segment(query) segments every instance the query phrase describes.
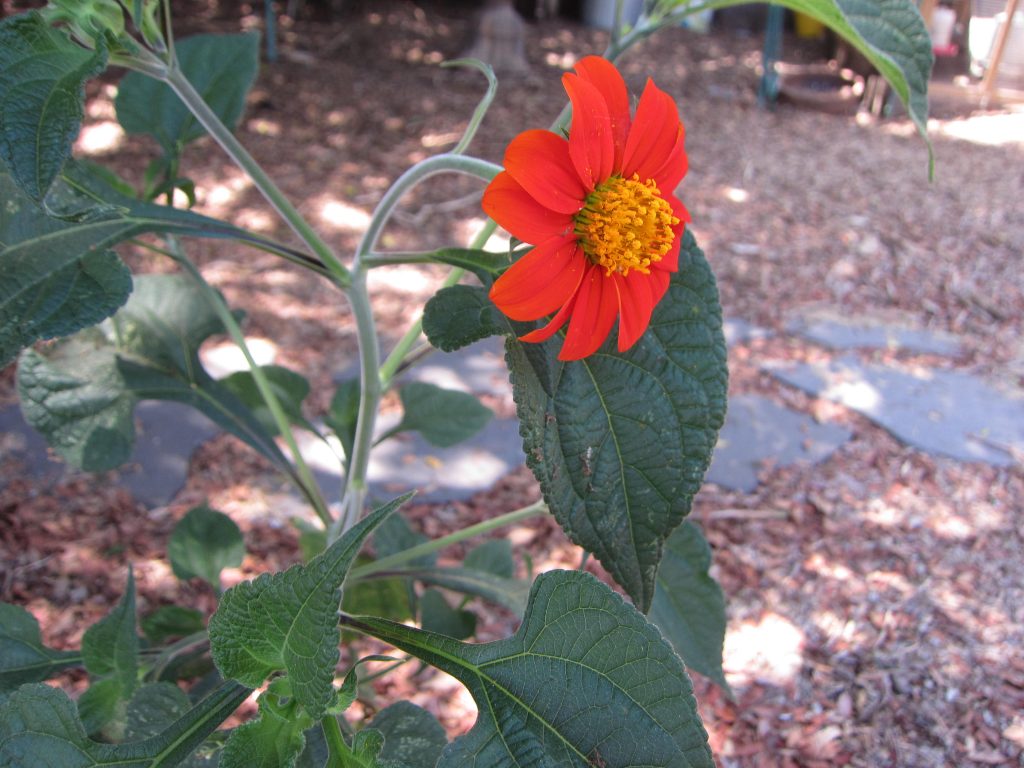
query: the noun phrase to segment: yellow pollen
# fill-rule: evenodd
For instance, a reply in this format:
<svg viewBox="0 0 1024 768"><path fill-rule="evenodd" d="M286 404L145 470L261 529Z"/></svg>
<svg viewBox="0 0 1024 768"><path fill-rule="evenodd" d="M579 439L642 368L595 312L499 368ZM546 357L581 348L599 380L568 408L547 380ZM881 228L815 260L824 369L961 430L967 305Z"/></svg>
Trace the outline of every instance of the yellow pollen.
<svg viewBox="0 0 1024 768"><path fill-rule="evenodd" d="M651 264L659 262L671 247L674 239L673 226L680 222L673 214L670 204L663 198L653 178L642 181L635 173L630 179L614 175L596 188L588 197L583 208L575 217L575 232L588 258L594 263L603 267L607 277L614 271L627 276L632 269L649 275Z"/></svg>

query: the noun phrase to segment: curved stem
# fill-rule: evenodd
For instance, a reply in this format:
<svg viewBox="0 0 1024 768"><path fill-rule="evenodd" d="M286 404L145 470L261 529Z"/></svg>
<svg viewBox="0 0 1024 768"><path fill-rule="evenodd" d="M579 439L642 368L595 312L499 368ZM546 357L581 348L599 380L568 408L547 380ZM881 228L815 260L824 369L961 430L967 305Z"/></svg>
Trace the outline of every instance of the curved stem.
<svg viewBox="0 0 1024 768"><path fill-rule="evenodd" d="M431 157L411 167L394 182L377 205L370 223L360 242L356 255L354 270L359 269L362 261L374 248L382 230L389 220L398 202L405 193L414 186L429 177L440 173L451 172L466 174L488 182L502 170L500 166L480 159L448 153Z"/></svg>
<svg viewBox="0 0 1024 768"><path fill-rule="evenodd" d="M432 554L447 547L465 540L542 514L547 511L547 506L541 499L527 506L454 532L446 536L417 545L408 549L352 569L348 579L357 580L389 569L426 555Z"/></svg>
<svg viewBox="0 0 1024 768"><path fill-rule="evenodd" d="M333 518L319 491L318 486L298 447L290 422L261 367L256 363L247 345L242 331L223 298L205 279L200 272L190 260L182 256L176 259L194 278L227 330L232 339L242 352L250 369L255 383L274 420L274 422L291 453L300 482L300 488L312 504L317 515L326 526L333 524Z"/></svg>
<svg viewBox="0 0 1024 768"><path fill-rule="evenodd" d="M177 66L171 66L160 78L171 87L196 118L231 158L253 181L262 194L284 220L330 271L338 285L345 287L351 282L350 274L329 246L323 241L272 180L206 103Z"/></svg>
<svg viewBox="0 0 1024 768"><path fill-rule="evenodd" d="M345 742L336 716L328 714L322 718L320 722L328 749L329 757L325 768L346 768L351 765L353 756L351 750Z"/></svg>

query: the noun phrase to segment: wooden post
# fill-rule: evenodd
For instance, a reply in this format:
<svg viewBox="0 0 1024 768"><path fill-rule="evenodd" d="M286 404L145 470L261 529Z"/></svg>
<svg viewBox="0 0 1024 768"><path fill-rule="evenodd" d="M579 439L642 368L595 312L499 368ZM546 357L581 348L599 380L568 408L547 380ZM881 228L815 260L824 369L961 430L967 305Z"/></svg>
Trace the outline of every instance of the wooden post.
<svg viewBox="0 0 1024 768"><path fill-rule="evenodd" d="M999 29L981 87L983 104L987 103L989 97L994 89L998 70L1012 27L1019 0L1007 0L1006 23Z"/></svg>

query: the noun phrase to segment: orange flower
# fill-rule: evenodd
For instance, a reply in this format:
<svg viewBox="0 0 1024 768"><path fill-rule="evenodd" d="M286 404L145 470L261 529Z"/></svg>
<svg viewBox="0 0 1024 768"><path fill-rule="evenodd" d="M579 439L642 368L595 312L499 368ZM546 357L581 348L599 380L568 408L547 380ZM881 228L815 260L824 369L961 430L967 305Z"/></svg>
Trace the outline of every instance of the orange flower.
<svg viewBox="0 0 1024 768"><path fill-rule="evenodd" d="M504 167L485 190L483 210L515 237L534 246L494 283L489 298L512 320L536 320L555 313L546 325L521 337L524 342L544 342L569 322L559 360L578 360L597 351L619 318L618 351L628 350L647 330L653 309L667 291L671 273L677 271L681 232L690 215L673 193L689 167L684 147L684 129L673 101L649 79L632 120L625 83L614 65L599 57L587 57L578 63L575 74L565 73L562 81L572 103L573 117L568 140L546 130L529 130L514 138L505 152Z"/></svg>

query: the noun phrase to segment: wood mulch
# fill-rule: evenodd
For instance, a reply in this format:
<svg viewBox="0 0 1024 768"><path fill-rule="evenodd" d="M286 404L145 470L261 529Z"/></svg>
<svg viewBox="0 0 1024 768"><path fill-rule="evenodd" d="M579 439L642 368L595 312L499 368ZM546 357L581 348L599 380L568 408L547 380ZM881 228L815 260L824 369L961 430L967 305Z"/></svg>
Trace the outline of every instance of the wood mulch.
<svg viewBox="0 0 1024 768"><path fill-rule="evenodd" d="M784 334L786 318L796 309L831 305L850 315L900 318L960 336L965 352L955 360L864 352L875 361L955 367L987 375L1019 388L1024 370L1024 278L1021 272L1024 129L1000 141L984 123L1022 117L1007 106L982 111L948 99L933 108L936 181L927 182L928 151L906 120L862 121L793 109L760 110L755 98L761 39L671 29L624 56L621 66L635 94L649 75L676 98L687 126L691 169L679 192L693 214L693 230L717 272L726 316L749 320L776 335L739 344L731 353L731 394L756 393L854 431L852 440L819 466L765 467L758 491L746 495L707 485L693 509L714 548L714 571L728 596L730 621L724 661L736 701L699 677L693 681L713 749L721 766L1021 766L1024 743L1024 474L1019 463L1001 469L937 458L912 450L853 412L788 389L761 370L765 361L821 359L827 352ZM301 22L282 29L282 60L263 67L239 132L244 143L333 244L350 252L376 200L408 164L453 146L484 88L479 75L440 69L437 62L458 54L470 35L462 5L386 0L334 24ZM194 457L188 485L169 506L150 510L100 478L73 474L46 482L29 480L9 458L0 457L0 599L26 606L40 620L47 643L68 648L120 597L128 562L134 564L142 613L172 601L212 610L215 598L201 583L177 583L163 558L170 529L191 505L206 500L237 517L250 551L235 580L287 566L297 558L297 535L286 519L299 508L259 459L230 437L205 444ZM269 256L214 242L188 245L210 279L247 315L249 336L274 340L278 362L304 372L314 384L308 414L320 415L329 403L333 378L354 362L355 338L344 299L328 287ZM471 151L498 162L509 139L523 129L548 125L565 101L558 76L580 56L603 49L605 34L559 19L529 26L529 74L504 80ZM387 247L409 250L465 242L481 220L478 183L444 176L415 190L387 235ZM255 192L208 141L192 150L182 171L196 180L201 210L289 240ZM411 508L413 521L432 537L532 501L538 489L527 471L520 470L467 502ZM91 86L82 148L137 181L155 148L145 140L120 138L111 126L115 77ZM444 273L437 268L382 269L373 284L384 347L400 335ZM453 737L472 725L472 702L447 680L409 670L380 683L377 704L408 696L437 712ZM517 548L539 568L578 566L581 553L546 519L511 532ZM203 16L201 2L180 15L182 32L238 29L239 22ZM515 628L510 616L481 606L481 639L495 639ZM0 373L0 405L14 400L12 368ZM169 265L144 254L127 255L139 269L168 270ZM785 52L805 58L815 53L787 39ZM60 680L71 690L82 690L80 673ZM978 140L957 138L980 126Z"/></svg>

